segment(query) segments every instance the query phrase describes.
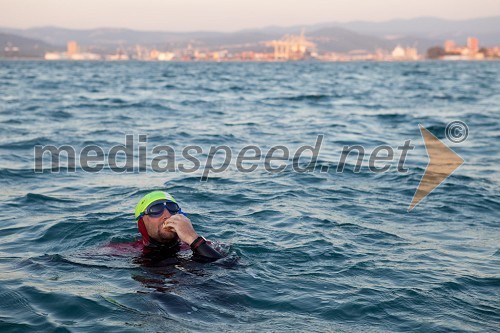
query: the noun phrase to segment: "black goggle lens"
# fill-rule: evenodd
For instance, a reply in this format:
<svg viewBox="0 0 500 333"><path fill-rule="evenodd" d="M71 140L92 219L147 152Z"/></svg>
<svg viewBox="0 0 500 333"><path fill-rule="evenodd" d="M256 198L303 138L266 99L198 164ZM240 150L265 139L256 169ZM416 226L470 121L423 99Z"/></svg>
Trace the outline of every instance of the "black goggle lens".
<svg viewBox="0 0 500 333"><path fill-rule="evenodd" d="M163 213L164 209L166 209L172 214L176 214L180 209L180 208L177 203L171 202L162 202L164 203L159 203L154 205L150 207L146 213L148 215L155 217L161 216Z"/></svg>

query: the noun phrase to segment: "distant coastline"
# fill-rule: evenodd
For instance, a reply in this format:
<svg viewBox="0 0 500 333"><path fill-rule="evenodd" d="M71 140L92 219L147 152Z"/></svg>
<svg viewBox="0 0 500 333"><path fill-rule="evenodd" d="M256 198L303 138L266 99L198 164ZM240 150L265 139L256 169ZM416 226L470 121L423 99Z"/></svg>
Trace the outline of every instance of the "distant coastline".
<svg viewBox="0 0 500 333"><path fill-rule="evenodd" d="M313 25L286 27L270 27L230 32L199 31L195 32L141 31L118 28L105 28L82 30L48 27L24 29L0 28L0 59L91 60L125 61L130 60L161 61L256 61L260 62L308 60L329 61L420 61L426 59L459 60L483 60L500 58L500 16L454 21L427 17L404 20L394 20L383 22L369 22L325 23Z"/></svg>

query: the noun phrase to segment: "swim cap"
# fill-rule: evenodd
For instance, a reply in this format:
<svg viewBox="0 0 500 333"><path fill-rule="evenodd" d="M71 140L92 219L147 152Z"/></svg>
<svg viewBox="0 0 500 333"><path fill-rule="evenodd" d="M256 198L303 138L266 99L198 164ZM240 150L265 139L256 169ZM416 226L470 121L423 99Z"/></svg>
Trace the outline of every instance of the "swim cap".
<svg viewBox="0 0 500 333"><path fill-rule="evenodd" d="M158 202L169 201L177 203L176 202L176 201L173 197L173 196L166 192L160 191L154 191L147 194L140 200L135 209L135 216L136 220L139 220L142 216L142 215L151 204Z"/></svg>

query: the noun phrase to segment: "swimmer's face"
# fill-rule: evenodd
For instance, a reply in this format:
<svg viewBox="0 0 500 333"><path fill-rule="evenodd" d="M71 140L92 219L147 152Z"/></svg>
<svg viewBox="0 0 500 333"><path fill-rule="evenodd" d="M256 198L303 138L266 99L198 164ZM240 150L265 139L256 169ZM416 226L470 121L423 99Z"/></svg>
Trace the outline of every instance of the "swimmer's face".
<svg viewBox="0 0 500 333"><path fill-rule="evenodd" d="M176 238L177 234L174 232L167 229L163 228L163 224L165 220L166 220L172 216L168 210L164 208L162 215L158 217L153 217L149 215L145 215L143 218L145 226L149 236L156 240L161 242L164 241L168 241Z"/></svg>

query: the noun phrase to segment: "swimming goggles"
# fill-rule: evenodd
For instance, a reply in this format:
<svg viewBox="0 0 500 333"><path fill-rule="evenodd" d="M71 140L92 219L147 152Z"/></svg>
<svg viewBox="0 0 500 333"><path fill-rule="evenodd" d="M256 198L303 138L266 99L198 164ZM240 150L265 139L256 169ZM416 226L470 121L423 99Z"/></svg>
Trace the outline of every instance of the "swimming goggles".
<svg viewBox="0 0 500 333"><path fill-rule="evenodd" d="M162 215L164 210L166 209L168 210L170 214L174 215L178 213L181 210L178 204L174 202L168 201L164 202L162 202L154 204L147 208L144 214L144 215L148 215L152 217L158 217Z"/></svg>

